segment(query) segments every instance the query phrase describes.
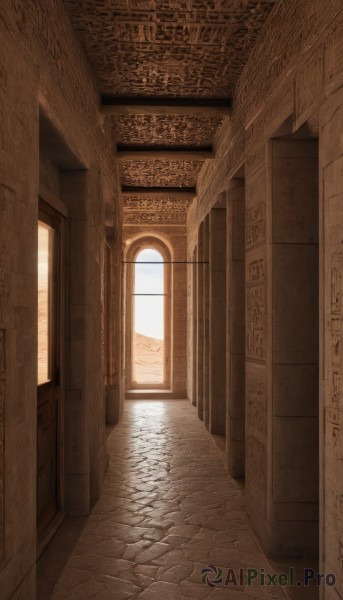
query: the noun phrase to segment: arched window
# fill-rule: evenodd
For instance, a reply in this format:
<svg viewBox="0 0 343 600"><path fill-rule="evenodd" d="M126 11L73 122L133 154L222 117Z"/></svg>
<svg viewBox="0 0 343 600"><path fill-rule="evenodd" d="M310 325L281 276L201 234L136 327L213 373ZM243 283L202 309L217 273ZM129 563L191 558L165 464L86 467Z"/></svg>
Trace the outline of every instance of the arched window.
<svg viewBox="0 0 343 600"><path fill-rule="evenodd" d="M171 332L171 256L168 247L160 240L151 236L134 241L128 250L126 257L127 264L126 313L126 389L166 389L171 387L170 374Z"/></svg>
<svg viewBox="0 0 343 600"><path fill-rule="evenodd" d="M164 331L165 327L164 318L164 299L165 295L164 288L164 260L160 252L153 248L145 248L138 253L136 257L134 271L133 331L132 342L132 380L138 384L164 384L164 355L165 351L164 344Z"/></svg>

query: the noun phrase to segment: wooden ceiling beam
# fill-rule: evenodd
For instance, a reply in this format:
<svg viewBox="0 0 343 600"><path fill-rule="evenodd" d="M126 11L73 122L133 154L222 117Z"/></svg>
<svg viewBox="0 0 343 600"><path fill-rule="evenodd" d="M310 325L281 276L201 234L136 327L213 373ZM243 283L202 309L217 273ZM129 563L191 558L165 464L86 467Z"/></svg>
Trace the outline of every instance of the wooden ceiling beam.
<svg viewBox="0 0 343 600"><path fill-rule="evenodd" d="M122 194L124 197L147 198L160 198L162 197L170 199L181 200L187 200L191 201L196 195L196 188L190 188L186 187L182 188L169 187L142 187L126 186L122 186Z"/></svg>
<svg viewBox="0 0 343 600"><path fill-rule="evenodd" d="M173 116L199 116L208 118L229 115L231 108L231 99L182 98L148 97L130 97L102 96L102 112L105 116L114 115L118 116L125 115Z"/></svg>
<svg viewBox="0 0 343 600"><path fill-rule="evenodd" d="M186 161L202 161L214 158L215 155L211 149L194 148L190 149L186 148L180 149L171 147L161 148L146 147L138 148L123 148L118 145L116 157L120 160L147 161L151 161L155 160L179 162Z"/></svg>

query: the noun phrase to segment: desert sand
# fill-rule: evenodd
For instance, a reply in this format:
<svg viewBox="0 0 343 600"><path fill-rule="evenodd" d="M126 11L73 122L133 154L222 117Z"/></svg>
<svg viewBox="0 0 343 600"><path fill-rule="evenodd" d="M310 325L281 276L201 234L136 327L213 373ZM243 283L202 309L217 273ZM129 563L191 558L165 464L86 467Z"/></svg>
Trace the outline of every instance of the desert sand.
<svg viewBox="0 0 343 600"><path fill-rule="evenodd" d="M134 333L133 346L133 378L136 383L147 384L157 384L163 382L163 366L164 344L163 340L148 337L138 333Z"/></svg>

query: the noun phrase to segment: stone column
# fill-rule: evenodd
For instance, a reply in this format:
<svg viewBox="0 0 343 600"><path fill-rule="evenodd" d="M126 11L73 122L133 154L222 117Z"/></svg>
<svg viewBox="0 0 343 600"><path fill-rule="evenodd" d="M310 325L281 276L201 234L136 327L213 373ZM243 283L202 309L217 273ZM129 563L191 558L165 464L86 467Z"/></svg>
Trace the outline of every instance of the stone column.
<svg viewBox="0 0 343 600"><path fill-rule="evenodd" d="M96 174L89 171L64 171L61 180L61 197L69 206L69 241L68 298L66 332L67 337L66 350L66 400L65 404L66 418L66 509L69 515L79 516L88 514L91 504L99 496L106 458L105 411L104 385L101 363L101 310L100 299L101 247L98 242L101 238L99 219L91 210L92 196L98 185Z"/></svg>
<svg viewBox="0 0 343 600"><path fill-rule="evenodd" d="M203 337L204 333L203 328L203 234L204 224L201 222L198 234L197 257L198 264L197 265L197 348L196 346L197 358L196 389L198 413L199 418L203 421Z"/></svg>
<svg viewBox="0 0 343 600"><path fill-rule="evenodd" d="M193 406L197 406L196 381L197 366L196 357L197 331L197 261L197 248L195 248L192 257L191 273L192 281L191 289L192 299L191 298L192 306L192 357L191 370L192 374L191 401Z"/></svg>
<svg viewBox="0 0 343 600"><path fill-rule="evenodd" d="M209 220L210 231L209 266L209 309L210 314L209 325L209 345L210 349L209 372L209 393L210 397L209 408L209 429L211 433L220 434L225 434L226 428L226 204L224 192L222 200L222 206L211 209Z"/></svg>
<svg viewBox="0 0 343 600"><path fill-rule="evenodd" d="M246 423L247 428L246 461L247 498L249 514L267 552L271 556L315 556L318 551L318 292L318 152L316 140L289 139L271 140L265 151L255 154L255 160L247 167L246 260Z"/></svg>
<svg viewBox="0 0 343 600"><path fill-rule="evenodd" d="M209 428L209 396L210 392L209 387L209 347L210 325L209 302L209 220L209 215L207 214L204 221L203 238L203 329L204 333L203 346L203 416L206 427Z"/></svg>
<svg viewBox="0 0 343 600"><path fill-rule="evenodd" d="M110 216L106 222L107 238L107 242L111 249L110 255L109 266L110 271L107 275L107 283L108 287L107 292L108 324L110 331L104 332L108 339L109 365L109 371L107 374L106 397L106 419L108 424L115 424L118 422L123 409L122 396L122 376L124 359L124 355L121 351L121 342L123 333L122 328L122 297L123 293L122 286L122 225L117 203L113 201L107 206L107 210Z"/></svg>
<svg viewBox="0 0 343 600"><path fill-rule="evenodd" d="M270 149L272 193L272 340L272 445L273 479L271 519L275 522L273 541L274 552L279 552L280 540L284 541L281 553L293 555L299 553L307 557L318 557L318 503L319 465L318 446L319 442L318 415L319 394L318 385L319 338L319 274L318 221L319 215L318 196L318 140L291 140L273 140Z"/></svg>
<svg viewBox="0 0 343 600"><path fill-rule="evenodd" d="M179 227L179 233L175 232L171 241L173 248L173 255L176 262L172 267L172 292L170 297L173 303L173 326L171 332L173 354L171 358L172 362L171 367L171 380L173 391L179 398L185 398L187 393L187 290L187 265L182 263L187 255L187 244L186 231Z"/></svg>
<svg viewBox="0 0 343 600"><path fill-rule="evenodd" d="M226 455L229 472L234 477L244 477L245 471L245 286L245 255L244 232L245 190L245 179L232 179L227 194L227 332L226 365L227 376L226 381L227 402L226 419Z"/></svg>
<svg viewBox="0 0 343 600"><path fill-rule="evenodd" d="M267 147L262 148L247 158L245 172L246 177L245 238L246 253L245 258L245 401L246 421L245 470L247 511L253 528L257 533L265 549L268 549L268 495L270 491L269 480L270 466L268 460L269 443L267 424L268 417L267 406L267 375L270 371L270 360L266 353L272 349L267 345L267 282L266 278L267 268L267 229L266 206L267 174L266 161Z"/></svg>

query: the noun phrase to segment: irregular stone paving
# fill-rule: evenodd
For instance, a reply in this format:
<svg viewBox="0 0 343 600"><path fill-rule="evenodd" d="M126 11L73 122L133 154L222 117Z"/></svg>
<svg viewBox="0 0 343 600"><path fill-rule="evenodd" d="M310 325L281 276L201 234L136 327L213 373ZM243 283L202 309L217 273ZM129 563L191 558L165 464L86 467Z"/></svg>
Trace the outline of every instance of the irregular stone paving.
<svg viewBox="0 0 343 600"><path fill-rule="evenodd" d="M89 517L76 546L54 590L53 600L76 600L80 599L115 600L137 599L142 600L228 600L285 599L281 587L241 586L226 586L222 583L213 588L201 582L201 571L209 565L221 566L225 576L228 568L250 567L268 570L268 566L252 535L247 527L241 491L227 473L221 452L197 417L195 410L188 401L128 401L122 421L112 432L108 440L110 463L102 496Z"/></svg>

